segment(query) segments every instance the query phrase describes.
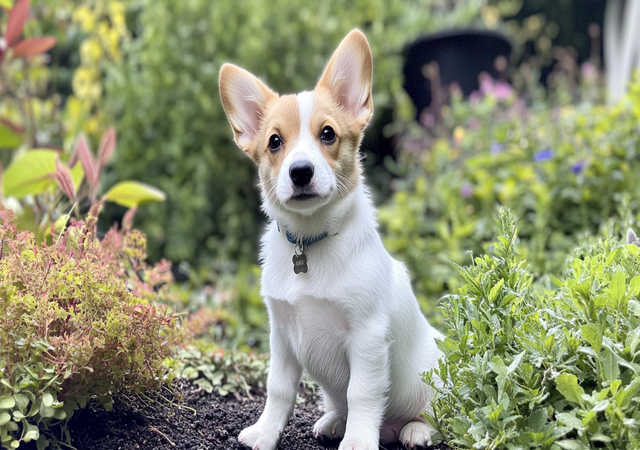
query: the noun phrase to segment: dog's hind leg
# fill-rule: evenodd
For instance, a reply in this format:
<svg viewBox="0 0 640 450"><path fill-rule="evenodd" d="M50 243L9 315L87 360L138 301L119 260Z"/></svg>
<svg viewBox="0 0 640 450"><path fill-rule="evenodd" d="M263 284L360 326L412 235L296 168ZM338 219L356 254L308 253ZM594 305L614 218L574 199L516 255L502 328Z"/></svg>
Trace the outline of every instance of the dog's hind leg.
<svg viewBox="0 0 640 450"><path fill-rule="evenodd" d="M342 438L344 435L346 427L346 419L344 415L340 413L326 392L323 393L325 414L315 423L313 431L315 437L320 440L326 439L335 439Z"/></svg>

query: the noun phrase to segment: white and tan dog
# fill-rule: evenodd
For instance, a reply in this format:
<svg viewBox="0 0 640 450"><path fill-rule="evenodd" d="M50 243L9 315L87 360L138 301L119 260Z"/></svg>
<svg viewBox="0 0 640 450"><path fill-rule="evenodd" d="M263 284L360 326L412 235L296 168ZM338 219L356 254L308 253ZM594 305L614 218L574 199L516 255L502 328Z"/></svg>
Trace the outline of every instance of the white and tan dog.
<svg viewBox="0 0 640 450"><path fill-rule="evenodd" d="M435 340L440 335L425 319L413 294L406 268L388 255L377 232L376 213L363 179L358 150L364 129L372 115L372 57L366 38L360 31L354 30L344 39L332 57L314 91L280 97L247 71L226 63L220 73L220 95L238 145L258 164L264 210L272 220L262 240L262 294L269 312L271 360L265 409L257 423L243 430L238 437L241 444L260 450L274 449L292 413L302 370L306 370L322 387L326 414L315 424L314 433L318 438L342 438L340 450L377 450L380 442L400 441L409 447L429 445L434 430L420 415L429 409L431 390L421 379L421 374L435 367L440 356Z"/></svg>

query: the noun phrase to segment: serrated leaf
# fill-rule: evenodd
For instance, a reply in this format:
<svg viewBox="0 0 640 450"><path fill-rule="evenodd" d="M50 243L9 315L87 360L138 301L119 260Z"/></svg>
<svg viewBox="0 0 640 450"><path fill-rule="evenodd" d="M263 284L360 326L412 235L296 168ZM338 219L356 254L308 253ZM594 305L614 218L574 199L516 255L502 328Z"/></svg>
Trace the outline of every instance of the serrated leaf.
<svg viewBox="0 0 640 450"><path fill-rule="evenodd" d="M9 166L3 176L3 192L5 196L10 197L12 196L20 199L30 194L35 195L46 191L55 188L55 161L57 153L56 151L44 149L37 149L26 152L15 159Z"/></svg>
<svg viewBox="0 0 640 450"><path fill-rule="evenodd" d="M159 202L164 201L166 197L163 192L155 188L139 182L127 181L123 181L114 186L104 195L104 199L121 205L130 208L137 207L143 204L151 202Z"/></svg>
<svg viewBox="0 0 640 450"><path fill-rule="evenodd" d="M583 403L582 396L584 394L584 390L578 384L577 378L574 374L561 373L556 379L556 385L558 390L566 399L575 403L581 404Z"/></svg>

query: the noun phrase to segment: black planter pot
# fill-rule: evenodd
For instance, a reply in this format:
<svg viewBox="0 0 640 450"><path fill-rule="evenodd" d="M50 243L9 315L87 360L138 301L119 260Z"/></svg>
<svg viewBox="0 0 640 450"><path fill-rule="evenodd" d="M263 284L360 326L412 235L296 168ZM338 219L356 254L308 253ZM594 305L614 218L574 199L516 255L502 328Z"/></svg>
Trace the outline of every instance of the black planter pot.
<svg viewBox="0 0 640 450"><path fill-rule="evenodd" d="M444 87L454 82L458 84L463 94L468 95L475 90L479 89L478 77L482 72L486 72L497 79L500 75L495 64L497 58L504 57L507 64L513 47L507 38L498 32L483 30L464 29L446 31L420 37L405 48L404 87L416 107L416 118L418 119L423 110L431 105L433 98L431 82L425 78L424 69L428 64L436 62L439 72L439 84Z"/></svg>

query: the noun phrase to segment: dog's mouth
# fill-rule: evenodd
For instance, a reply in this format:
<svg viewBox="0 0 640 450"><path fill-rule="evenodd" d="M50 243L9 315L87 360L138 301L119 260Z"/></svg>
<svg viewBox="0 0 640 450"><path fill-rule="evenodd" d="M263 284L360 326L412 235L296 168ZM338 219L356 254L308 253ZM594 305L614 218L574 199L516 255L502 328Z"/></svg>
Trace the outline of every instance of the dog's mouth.
<svg viewBox="0 0 640 450"><path fill-rule="evenodd" d="M303 201L320 197L318 194L314 193L306 193L302 192L304 193L299 193L295 194L290 197L290 200Z"/></svg>

